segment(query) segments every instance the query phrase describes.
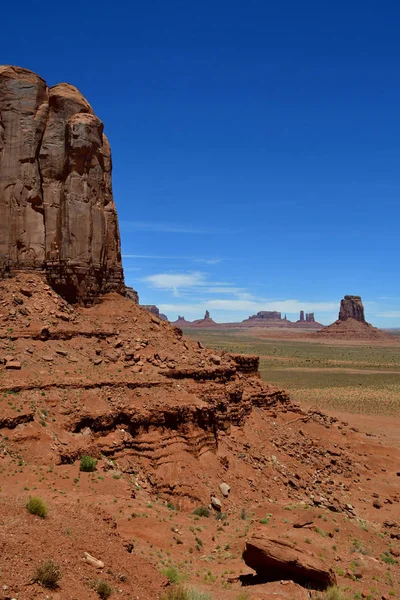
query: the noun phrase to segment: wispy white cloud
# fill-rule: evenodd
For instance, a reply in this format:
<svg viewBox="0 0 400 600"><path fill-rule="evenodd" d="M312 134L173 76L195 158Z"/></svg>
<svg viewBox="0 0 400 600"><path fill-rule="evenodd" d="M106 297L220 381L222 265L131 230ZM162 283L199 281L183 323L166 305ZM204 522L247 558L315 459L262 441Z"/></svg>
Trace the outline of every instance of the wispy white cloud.
<svg viewBox="0 0 400 600"><path fill-rule="evenodd" d="M199 317L207 310L213 311L220 320L225 321L241 319L261 311L277 311L291 315L299 315L300 311L324 314L326 319L333 320L337 314L338 302L317 302L294 299L276 299L257 297L244 288L240 287L229 281L212 281L207 273L200 271L191 271L178 273L158 273L144 277L140 280L153 289L166 293L171 292L175 298L180 297L182 301L176 302L167 300L168 296L163 297L164 302L157 301L159 308L170 316L180 314L184 314L190 317Z"/></svg>
<svg viewBox="0 0 400 600"><path fill-rule="evenodd" d="M337 309L337 302L331 302L320 303L310 302L306 302L290 299L264 302L259 300L257 301L237 299L239 300L231 300L220 299L216 300L211 300L210 303L211 307L216 309L237 311L240 310L252 311L257 312L262 310L267 311L277 311L289 313L299 313L301 310L309 312L330 312Z"/></svg>
<svg viewBox="0 0 400 600"><path fill-rule="evenodd" d="M242 299L215 299L205 300L198 303L170 303L160 304L160 310L162 306L163 312L171 312L173 313L186 311L189 314L200 313L206 309L230 312L244 312L249 314L261 311L278 311L284 313L299 313L301 309L307 312L329 313L337 310L337 302L304 302L297 300L266 301L267 302Z"/></svg>
<svg viewBox="0 0 400 600"><path fill-rule="evenodd" d="M246 289L233 285L229 282L219 281L210 281L206 273L199 271L180 273L160 273L147 276L140 280L155 289L172 292L174 296L186 296L187 302L183 303L162 303L163 310L174 313L185 311L189 314L200 312L207 309L225 312L241 312L249 314L261 311L279 311L283 313L299 313L299 311L325 313L336 312L338 308L338 302L312 302L290 299L274 300L257 297L250 293ZM197 298L197 302L190 301L193 296ZM219 298L215 298L215 295L223 295Z"/></svg>
<svg viewBox="0 0 400 600"><path fill-rule="evenodd" d="M120 224L121 230L129 232L136 231L162 233L185 234L206 235L210 234L233 233L233 231L209 227L195 226L184 224L170 223L149 221L151 222L143 221L121 221Z"/></svg>
<svg viewBox="0 0 400 600"><path fill-rule="evenodd" d="M217 283L216 285L209 285L202 288L202 292L212 294L231 294L237 296L252 296L246 293L245 289L238 287L232 287L227 284L226 286Z"/></svg>
<svg viewBox="0 0 400 600"><path fill-rule="evenodd" d="M151 275L143 278L142 281L147 282L151 287L162 290L168 290L173 292L176 297L179 293L178 289L197 287L205 284L205 274L200 272L191 272L193 273L173 274L164 273Z"/></svg>
<svg viewBox="0 0 400 600"><path fill-rule="evenodd" d="M222 259L216 258L209 259L199 258L194 258L192 259L196 262L204 263L209 265L213 265L218 264L222 262Z"/></svg>
<svg viewBox="0 0 400 600"><path fill-rule="evenodd" d="M386 318L400 318L400 310L388 310L390 311L385 311L377 314L376 316Z"/></svg>
<svg viewBox="0 0 400 600"><path fill-rule="evenodd" d="M179 291L183 292L188 296L195 294L198 296L200 294L229 294L242 299L249 299L253 296L247 293L246 289L235 286L228 282L218 281L213 282L209 280L206 273L197 271L185 273L160 273L144 277L140 280L150 285L153 288L161 290L168 290L173 292L175 296L179 295Z"/></svg>

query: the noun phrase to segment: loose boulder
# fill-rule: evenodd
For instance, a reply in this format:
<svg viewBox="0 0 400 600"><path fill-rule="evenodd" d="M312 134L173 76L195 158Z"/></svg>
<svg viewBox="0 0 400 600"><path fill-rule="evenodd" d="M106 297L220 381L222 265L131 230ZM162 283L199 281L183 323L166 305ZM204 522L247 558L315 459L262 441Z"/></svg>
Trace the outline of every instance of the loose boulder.
<svg viewBox="0 0 400 600"><path fill-rule="evenodd" d="M216 497L215 496L211 496L210 503L212 508L219 512L222 510L222 504L220 500Z"/></svg>
<svg viewBox="0 0 400 600"><path fill-rule="evenodd" d="M306 553L304 549L298 548L291 542L284 540L270 539L256 533L246 544L243 554L243 559L247 566L255 570L259 578L264 581L291 580L301 585L310 587L319 590L324 590L336 583L335 573L316 558Z"/></svg>

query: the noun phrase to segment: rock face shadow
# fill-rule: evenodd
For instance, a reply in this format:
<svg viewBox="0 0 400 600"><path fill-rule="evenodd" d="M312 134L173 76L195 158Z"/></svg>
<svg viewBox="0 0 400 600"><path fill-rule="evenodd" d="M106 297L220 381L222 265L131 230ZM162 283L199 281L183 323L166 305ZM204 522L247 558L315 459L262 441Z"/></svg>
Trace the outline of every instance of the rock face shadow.
<svg viewBox="0 0 400 600"><path fill-rule="evenodd" d="M281 574L284 576L280 577L275 573L268 576L267 574L256 574L250 574L240 575L239 580L243 587L255 586L260 585L276 582L284 580L284 581L288 580L287 574ZM294 577L289 580L300 585L306 589L317 591L325 591L327 587L309 580L306 578Z"/></svg>

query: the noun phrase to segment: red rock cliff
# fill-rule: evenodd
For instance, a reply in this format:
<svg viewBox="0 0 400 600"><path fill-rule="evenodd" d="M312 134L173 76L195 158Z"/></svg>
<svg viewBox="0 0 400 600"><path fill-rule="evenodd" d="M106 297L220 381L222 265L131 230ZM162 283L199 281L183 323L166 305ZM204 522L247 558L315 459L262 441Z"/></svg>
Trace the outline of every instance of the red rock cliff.
<svg viewBox="0 0 400 600"><path fill-rule="evenodd" d="M64 83L48 88L44 80L29 70L11 66L0 66L0 276L7 276L18 270L43 270L53 288L70 302L91 303L101 294L110 291L125 292L121 258L118 222L111 186L111 156L109 143L103 132L103 124L94 114L90 105L74 86Z"/></svg>

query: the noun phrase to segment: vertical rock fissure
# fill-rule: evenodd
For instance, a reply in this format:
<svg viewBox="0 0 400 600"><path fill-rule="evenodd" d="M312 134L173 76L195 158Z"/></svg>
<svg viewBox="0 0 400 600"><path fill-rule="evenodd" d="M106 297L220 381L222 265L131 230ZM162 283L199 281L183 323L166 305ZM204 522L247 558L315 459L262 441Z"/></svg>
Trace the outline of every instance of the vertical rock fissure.
<svg viewBox="0 0 400 600"><path fill-rule="evenodd" d="M42 202L42 206L41 210L43 221L43 230L44 234L43 245L43 267L45 266L46 256L46 216L44 208L44 193L43 178L41 170L40 159L40 153L43 139L45 131L45 125L41 132L40 138L36 147L36 151L35 160L37 166L37 170L39 178L39 185L40 195ZM34 208L34 206L31 207Z"/></svg>

